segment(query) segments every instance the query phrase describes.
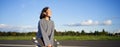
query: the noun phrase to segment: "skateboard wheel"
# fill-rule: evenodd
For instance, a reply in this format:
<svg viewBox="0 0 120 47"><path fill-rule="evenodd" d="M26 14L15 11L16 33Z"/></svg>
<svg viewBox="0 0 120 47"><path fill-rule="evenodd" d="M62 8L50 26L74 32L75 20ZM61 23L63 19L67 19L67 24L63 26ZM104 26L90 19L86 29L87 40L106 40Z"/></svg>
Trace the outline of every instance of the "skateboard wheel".
<svg viewBox="0 0 120 47"><path fill-rule="evenodd" d="M33 37L34 40L36 40L36 37Z"/></svg>

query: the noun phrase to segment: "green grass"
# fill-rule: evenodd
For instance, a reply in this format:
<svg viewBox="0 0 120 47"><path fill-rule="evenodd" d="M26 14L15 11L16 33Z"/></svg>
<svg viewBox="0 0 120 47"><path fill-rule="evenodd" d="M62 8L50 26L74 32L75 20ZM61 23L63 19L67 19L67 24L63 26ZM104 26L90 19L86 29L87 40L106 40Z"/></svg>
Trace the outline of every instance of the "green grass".
<svg viewBox="0 0 120 47"><path fill-rule="evenodd" d="M90 36L84 35L86 36L55 36L55 39L60 40L120 40L120 37L112 36ZM32 40L32 37L36 37L34 36L0 36L0 40Z"/></svg>
<svg viewBox="0 0 120 47"><path fill-rule="evenodd" d="M32 37L34 36L0 36L0 40L32 40Z"/></svg>
<svg viewBox="0 0 120 47"><path fill-rule="evenodd" d="M84 35L86 36L55 36L55 39L60 40L120 40L120 37L110 36L90 36Z"/></svg>

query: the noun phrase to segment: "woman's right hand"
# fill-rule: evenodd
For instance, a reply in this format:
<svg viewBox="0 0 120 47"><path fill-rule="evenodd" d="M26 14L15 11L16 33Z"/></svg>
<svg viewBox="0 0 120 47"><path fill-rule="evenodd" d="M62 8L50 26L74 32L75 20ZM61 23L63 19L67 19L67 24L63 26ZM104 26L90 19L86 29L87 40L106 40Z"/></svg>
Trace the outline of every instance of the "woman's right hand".
<svg viewBox="0 0 120 47"><path fill-rule="evenodd" d="M48 47L52 47L51 43L50 45L49 43Z"/></svg>

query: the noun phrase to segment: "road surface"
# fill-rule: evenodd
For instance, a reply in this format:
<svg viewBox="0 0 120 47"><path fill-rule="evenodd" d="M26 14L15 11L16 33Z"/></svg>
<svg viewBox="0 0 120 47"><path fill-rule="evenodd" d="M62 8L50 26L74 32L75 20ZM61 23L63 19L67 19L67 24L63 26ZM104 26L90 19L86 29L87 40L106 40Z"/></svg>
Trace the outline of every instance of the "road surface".
<svg viewBox="0 0 120 47"><path fill-rule="evenodd" d="M120 47L120 41L76 41L72 40L70 41L59 41L60 43L59 47ZM28 40L0 40L0 47L35 47L36 46L32 41Z"/></svg>

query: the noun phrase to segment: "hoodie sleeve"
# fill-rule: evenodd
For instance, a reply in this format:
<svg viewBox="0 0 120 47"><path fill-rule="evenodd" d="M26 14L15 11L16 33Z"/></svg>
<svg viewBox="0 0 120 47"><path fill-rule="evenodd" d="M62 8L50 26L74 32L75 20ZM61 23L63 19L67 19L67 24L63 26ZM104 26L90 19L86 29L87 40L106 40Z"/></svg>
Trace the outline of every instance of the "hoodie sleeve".
<svg viewBox="0 0 120 47"><path fill-rule="evenodd" d="M39 26L43 39L45 47L46 45L47 47L50 43L50 42L49 38L45 31L45 28L42 21L41 20L39 24L41 25Z"/></svg>
<svg viewBox="0 0 120 47"><path fill-rule="evenodd" d="M54 27L54 22L52 20L52 27L51 32L50 39L52 46L54 43L54 31L55 25Z"/></svg>

